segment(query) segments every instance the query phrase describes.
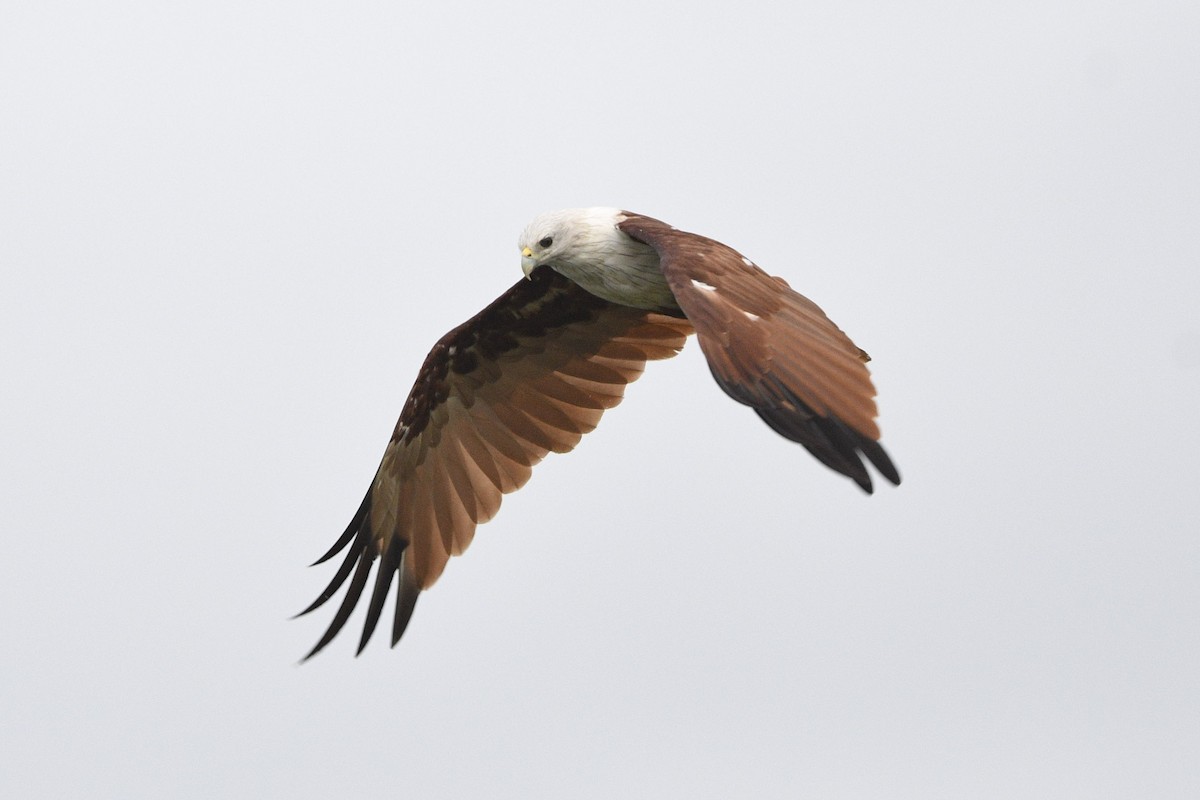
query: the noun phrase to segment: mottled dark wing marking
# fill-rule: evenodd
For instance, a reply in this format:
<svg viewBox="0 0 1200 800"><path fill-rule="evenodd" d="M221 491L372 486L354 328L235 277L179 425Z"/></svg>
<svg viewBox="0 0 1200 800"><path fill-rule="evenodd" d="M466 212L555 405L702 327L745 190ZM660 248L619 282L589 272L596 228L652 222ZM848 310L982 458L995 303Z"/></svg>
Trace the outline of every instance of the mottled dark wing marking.
<svg viewBox="0 0 1200 800"><path fill-rule="evenodd" d="M618 229L657 250L664 273L680 307L696 328L698 340L718 384L733 398L752 407L773 430L804 446L824 464L849 477L868 493L872 491L871 477L861 459L860 452L892 483L899 484L900 475L879 443L874 388L864 362L869 358L816 305L791 289L783 279L770 276L734 250L714 240L677 230L659 220L628 213Z"/></svg>
<svg viewBox="0 0 1200 800"><path fill-rule="evenodd" d="M349 548L339 570L305 614L324 604L348 579L350 584L330 626L306 659L322 649L344 626L367 585L373 562L380 559L358 648L360 653L376 627L395 575L400 577L393 621L392 645L402 636L420 592L436 582L451 555L461 554L471 542L476 526L495 516L503 494L519 489L547 452L569 452L598 422L604 411L620 403L626 385L641 375L647 361L674 356L693 329L687 320L615 305L590 294L551 270L543 267L511 288L484 310L440 339L425 359L367 495L344 533L318 564Z"/></svg>

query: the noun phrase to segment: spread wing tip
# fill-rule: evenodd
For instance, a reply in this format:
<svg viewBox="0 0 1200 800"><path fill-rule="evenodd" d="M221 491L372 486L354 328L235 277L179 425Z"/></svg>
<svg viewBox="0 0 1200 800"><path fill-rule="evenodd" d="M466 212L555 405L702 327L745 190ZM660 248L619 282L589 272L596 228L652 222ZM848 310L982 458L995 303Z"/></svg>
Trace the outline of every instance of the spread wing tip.
<svg viewBox="0 0 1200 800"><path fill-rule="evenodd" d="M850 446L840 453L839 463L835 464L815 452L812 447L804 445L824 463L836 471L849 477L868 495L875 493L871 476L862 460L862 456L885 478L893 485L900 485L901 477L887 453L879 443L848 428L839 422L851 441ZM842 469L842 461L846 462L848 469Z"/></svg>
<svg viewBox="0 0 1200 800"><path fill-rule="evenodd" d="M892 484L899 485L902 479L890 458L878 441L851 428L835 416L819 416L802 406L798 408L755 408L756 413L775 431L789 440L799 443L824 465L837 472L848 477L867 494L872 494L875 488L863 458Z"/></svg>
<svg viewBox="0 0 1200 800"><path fill-rule="evenodd" d="M340 537L328 551L309 566L316 566L327 561L346 547L362 527L368 510L371 498L371 491L368 490L353 517ZM297 616L303 615L313 608L311 608Z"/></svg>
<svg viewBox="0 0 1200 800"><path fill-rule="evenodd" d="M878 472L892 484L899 486L902 481L900 474L887 453L879 442L864 436L860 436L857 444L860 452L865 455Z"/></svg>
<svg viewBox="0 0 1200 800"><path fill-rule="evenodd" d="M394 575L398 572L406 544L398 538L393 538L381 558L358 645L355 654L356 658L363 651L375 630L392 583Z"/></svg>
<svg viewBox="0 0 1200 800"><path fill-rule="evenodd" d="M335 595L349 579L349 585L334 617L317 643L298 663L304 663L326 647L345 626L364 591L373 564L379 558L379 563L362 630L355 655L361 654L376 629L395 577L400 576L390 644L395 645L404 633L420 592L414 580L406 578L402 566L407 543L398 537L393 538L381 557L370 533L369 512L371 495L368 491L346 530L330 550L313 565L323 563L348 547L345 557L331 581L312 603L292 618L303 616L322 606Z"/></svg>

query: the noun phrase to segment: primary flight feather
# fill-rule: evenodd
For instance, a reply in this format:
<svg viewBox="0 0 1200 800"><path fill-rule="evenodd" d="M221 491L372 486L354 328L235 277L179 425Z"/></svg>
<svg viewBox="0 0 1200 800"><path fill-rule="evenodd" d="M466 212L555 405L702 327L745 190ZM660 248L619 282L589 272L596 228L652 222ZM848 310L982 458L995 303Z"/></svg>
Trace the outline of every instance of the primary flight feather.
<svg viewBox="0 0 1200 800"><path fill-rule="evenodd" d="M561 210L539 216L525 228L519 242L525 278L472 318L440 338L424 361L371 485L345 532L317 564L349 548L330 584L302 614L320 607L349 579L349 586L331 624L306 659L322 649L342 629L370 581L372 564L378 561L358 650L362 651L378 624L391 585L399 577L390 638L394 646L406 628L420 592L435 583L450 557L466 550L477 526L495 516L503 495L521 487L547 452L569 452L642 372L647 361L675 356L694 331L717 384L734 399L751 407L773 430L800 444L823 463L871 493L873 485L863 458L894 485L901 477L880 444L868 357L814 304L728 246L638 214L609 208Z"/></svg>

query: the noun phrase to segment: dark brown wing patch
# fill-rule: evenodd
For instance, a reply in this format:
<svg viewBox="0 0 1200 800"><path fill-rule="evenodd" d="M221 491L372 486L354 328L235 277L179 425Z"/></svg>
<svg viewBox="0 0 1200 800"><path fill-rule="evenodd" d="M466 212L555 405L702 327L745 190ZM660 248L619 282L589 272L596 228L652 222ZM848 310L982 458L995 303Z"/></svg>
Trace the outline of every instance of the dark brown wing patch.
<svg viewBox="0 0 1200 800"><path fill-rule="evenodd" d="M358 650L362 650L376 627L395 576L400 576L392 633L393 646L403 634L420 592L436 582L450 556L464 552L477 526L496 515L503 494L519 489L529 478L533 467L549 452L569 452L597 424L604 411L620 403L626 385L639 377L647 361L675 356L693 329L688 321L615 305L592 295L551 270L543 267L511 288L476 316L442 337L427 356L407 400L370 489L345 532L318 564L347 549L344 559L330 584L303 614L322 606L349 579L349 586L330 626L306 659L322 649L341 630L365 590L373 562L379 561Z"/></svg>
<svg viewBox="0 0 1200 800"><path fill-rule="evenodd" d="M876 421L875 390L864 362L868 357L813 302L792 290L784 280L767 274L735 250L705 237L675 229L660 221L633 213L617 226L629 236L654 248L660 257L662 270L682 310L695 326L699 342L717 382L731 397L749 406L776 432L803 445L825 465L853 479L865 491L872 492L871 478L859 455L865 456L889 482L899 484L900 476L878 441L880 434Z"/></svg>

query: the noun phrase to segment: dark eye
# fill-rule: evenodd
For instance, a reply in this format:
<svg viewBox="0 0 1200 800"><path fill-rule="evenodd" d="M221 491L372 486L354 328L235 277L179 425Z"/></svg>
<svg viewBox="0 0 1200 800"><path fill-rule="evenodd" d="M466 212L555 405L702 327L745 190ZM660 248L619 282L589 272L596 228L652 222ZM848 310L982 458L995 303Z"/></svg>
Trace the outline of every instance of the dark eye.
<svg viewBox="0 0 1200 800"><path fill-rule="evenodd" d="M541 239L538 243L541 248L549 248L553 243L553 237L548 236Z"/></svg>

